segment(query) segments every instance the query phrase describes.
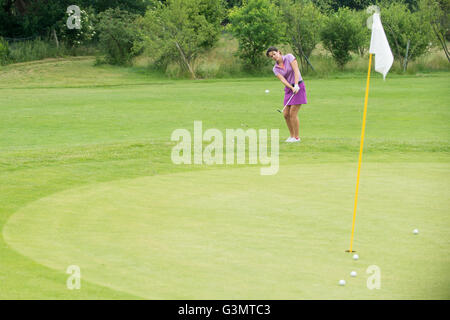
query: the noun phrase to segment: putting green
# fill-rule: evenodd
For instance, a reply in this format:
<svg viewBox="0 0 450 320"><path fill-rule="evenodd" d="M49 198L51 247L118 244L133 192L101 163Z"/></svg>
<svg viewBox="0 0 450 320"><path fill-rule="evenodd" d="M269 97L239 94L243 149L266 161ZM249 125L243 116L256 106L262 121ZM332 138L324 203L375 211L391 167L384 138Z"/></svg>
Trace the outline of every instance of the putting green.
<svg viewBox="0 0 450 320"><path fill-rule="evenodd" d="M88 281L145 298L156 299L355 299L450 298L448 289L450 284L448 245L448 209L449 165L441 163L363 163L354 248L360 255L359 261L353 261L350 254L344 252L349 246L353 208L356 168L355 164L336 163L311 165L281 166L278 175L261 177L258 168L221 169L155 176L90 185L58 193L32 203L13 214L3 229L4 238L10 247L40 263L64 273L69 265L79 265L83 282ZM372 264L381 268L381 290L370 290L366 287L367 275L365 271ZM348 280L345 287L337 286L340 279ZM359 272L357 278L349 278L352 270ZM420 234L416 236L411 231L419 228Z"/></svg>

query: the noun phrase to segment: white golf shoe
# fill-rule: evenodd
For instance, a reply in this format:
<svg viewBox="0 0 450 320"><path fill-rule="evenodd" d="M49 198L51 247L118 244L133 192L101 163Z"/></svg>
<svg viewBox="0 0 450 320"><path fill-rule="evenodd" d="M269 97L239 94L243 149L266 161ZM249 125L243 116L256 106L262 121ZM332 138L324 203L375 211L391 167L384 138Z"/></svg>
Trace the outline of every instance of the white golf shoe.
<svg viewBox="0 0 450 320"><path fill-rule="evenodd" d="M296 141L295 140L295 138L294 137L290 137L286 140L285 141L285 142L289 142L288 143Z"/></svg>

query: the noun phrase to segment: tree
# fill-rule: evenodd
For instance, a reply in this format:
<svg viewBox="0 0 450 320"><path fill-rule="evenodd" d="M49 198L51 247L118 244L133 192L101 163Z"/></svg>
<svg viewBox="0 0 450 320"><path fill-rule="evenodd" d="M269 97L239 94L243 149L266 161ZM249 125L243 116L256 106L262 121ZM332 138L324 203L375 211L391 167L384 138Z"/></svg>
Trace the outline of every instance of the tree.
<svg viewBox="0 0 450 320"><path fill-rule="evenodd" d="M131 13L142 15L144 15L146 10L148 6L153 4L156 0L82 0L76 2L81 4L79 5L87 6L91 6L98 12L102 12L108 9L114 8L118 8Z"/></svg>
<svg viewBox="0 0 450 320"><path fill-rule="evenodd" d="M165 69L170 62L174 61L184 70L190 72L192 78L196 78L194 67L193 65L199 54L212 48L218 40L221 28L220 24L225 14L224 3L220 0L168 0L165 4L155 3L153 7L149 9L143 18L139 19L139 24L141 28L143 41L135 43L135 47L144 49L160 68Z"/></svg>
<svg viewBox="0 0 450 320"><path fill-rule="evenodd" d="M71 47L75 47L90 42L94 37L96 33L94 26L98 23L97 18L95 15L92 6L85 9L87 10L81 9L80 12L80 29L69 29L67 26L67 18L74 13L69 12L59 23L59 29L60 39L67 45Z"/></svg>
<svg viewBox="0 0 450 320"><path fill-rule="evenodd" d="M313 0L311 1L323 11L327 12L331 11L336 12L341 8L347 8L357 10L362 10L367 9L371 5L375 5L381 2L401 1L407 5L410 10L417 8L418 0L338 0L340 1L332 0Z"/></svg>
<svg viewBox="0 0 450 320"><path fill-rule="evenodd" d="M234 7L237 6L239 7L242 6L242 0L227 0L225 2L226 4L226 8L229 9Z"/></svg>
<svg viewBox="0 0 450 320"><path fill-rule="evenodd" d="M411 12L406 4L399 2L392 2L382 6L381 17L384 28L394 56L406 72L408 60L414 60L429 51L431 41L433 37L431 26L424 13L421 11Z"/></svg>
<svg viewBox="0 0 450 320"><path fill-rule="evenodd" d="M129 64L131 60L138 52L132 49L134 42L139 40L139 33L135 21L137 16L126 11L117 8L115 9L108 9L98 15L99 22L98 23L97 28L99 32L99 44L102 51L106 56L106 61L111 64L124 65Z"/></svg>
<svg viewBox="0 0 450 320"><path fill-rule="evenodd" d="M357 52L359 53L361 57L362 57L369 48L370 44L371 35L371 31L368 27L367 24L367 20L369 16L366 11L367 10L361 10L356 12L355 12L359 26L358 31L355 35L356 41L358 48Z"/></svg>
<svg viewBox="0 0 450 320"><path fill-rule="evenodd" d="M259 70L268 60L265 56L265 51L269 46L277 44L283 39L283 34L285 29L285 25L280 18L279 9L268 0L248 0L241 8L236 7L231 10L229 17L231 23L229 28L233 34L238 40L239 44L238 53L240 57L244 62L245 69L250 70Z"/></svg>
<svg viewBox="0 0 450 320"><path fill-rule="evenodd" d="M309 58L312 52L320 40L320 34L324 20L324 16L316 6L310 1L305 0L293 2L292 0L282 0L280 3L284 20L287 21L287 27L285 36L287 40L301 64L302 71L307 69Z"/></svg>
<svg viewBox="0 0 450 320"><path fill-rule="evenodd" d="M419 4L419 9L425 16L426 21L430 23L433 32L438 40L444 51L449 62L450 62L450 54L446 42L446 37L449 33L450 19L449 20L450 8L450 0L421 0Z"/></svg>
<svg viewBox="0 0 450 320"><path fill-rule="evenodd" d="M51 31L60 29L58 25L61 19L66 18L66 11L69 6L74 4L80 7L81 10L86 10L90 6L97 14L111 8L119 8L129 12L143 15L147 7L157 0L76 0L78 1L69 0L0 0L0 35L11 37L17 37L40 36L45 37L49 35Z"/></svg>
<svg viewBox="0 0 450 320"><path fill-rule="evenodd" d="M347 62L351 60L350 52L359 52L359 48L363 45L362 41L365 40L360 36L361 32L361 29L366 27L365 26L361 26L359 17L357 16L355 12L347 8L340 8L337 12L332 14L328 17L324 27L321 32L321 37L325 48L331 53L333 58L339 67L343 68Z"/></svg>
<svg viewBox="0 0 450 320"><path fill-rule="evenodd" d="M23 29L21 25L18 20L12 13L15 8L13 0L0 0L0 36L9 36L9 37L13 36L20 35Z"/></svg>
<svg viewBox="0 0 450 320"><path fill-rule="evenodd" d="M52 30L57 29L57 24L66 14L67 7L71 4L69 0L54 1L40 0L31 0L27 1L21 0L0 0L0 9L6 21L6 25L1 24L1 33L6 36L11 37L48 36Z"/></svg>
<svg viewBox="0 0 450 320"><path fill-rule="evenodd" d="M1 36L0 39L0 65L6 65L9 61L9 49L8 44Z"/></svg>
<svg viewBox="0 0 450 320"><path fill-rule="evenodd" d="M312 0L316 6L318 6L321 10L328 11L333 11L335 12L339 10L339 8L343 8L346 7L350 9L359 10L364 9L371 5L375 4L377 0L342 0L338 1L332 0Z"/></svg>

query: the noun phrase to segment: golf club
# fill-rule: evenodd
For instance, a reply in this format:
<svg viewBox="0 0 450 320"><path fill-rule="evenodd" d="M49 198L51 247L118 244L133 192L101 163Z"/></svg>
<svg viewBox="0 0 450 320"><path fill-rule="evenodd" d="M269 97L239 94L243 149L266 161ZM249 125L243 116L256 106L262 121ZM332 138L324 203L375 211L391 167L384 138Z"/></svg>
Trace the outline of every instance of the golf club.
<svg viewBox="0 0 450 320"><path fill-rule="evenodd" d="M278 109L277 110L278 112L283 113L284 111L284 110L289 103L296 93L294 93L289 99L286 104L285 104L283 109L282 110Z"/></svg>

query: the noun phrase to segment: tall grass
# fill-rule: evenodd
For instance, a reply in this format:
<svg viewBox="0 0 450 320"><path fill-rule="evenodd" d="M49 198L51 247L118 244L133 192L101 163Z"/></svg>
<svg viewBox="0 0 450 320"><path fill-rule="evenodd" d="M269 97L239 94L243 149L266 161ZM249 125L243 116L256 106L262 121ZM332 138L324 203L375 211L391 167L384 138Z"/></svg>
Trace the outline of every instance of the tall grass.
<svg viewBox="0 0 450 320"><path fill-rule="evenodd" d="M195 62L193 66L198 78L206 79L217 78L226 78L260 76L272 75L273 62L268 59L267 64L262 70L252 73L245 71L244 66L237 55L238 41L229 34L224 32L215 48L199 57ZM58 48L53 41L45 41L41 39L36 39L31 41L18 42L9 44L9 63L14 63L69 56L98 55L99 51L96 47L95 43L78 47L70 47L61 41ZM301 70L303 76L311 78L323 78L347 75L363 75L367 73L368 54L361 56L353 53L351 62L346 64L343 70L338 68L330 53L319 44L310 57L310 61L314 69L308 67ZM403 73L403 66L396 59L390 73L401 74L413 74L440 71L450 71L450 66L441 48L435 47L428 54L408 63L407 71ZM153 62L151 58L144 56L138 56L133 61L133 66L153 73L157 73L161 76L169 78L190 78L190 74L175 63L169 65L166 70L154 70ZM287 45L278 45L284 54L294 51Z"/></svg>
<svg viewBox="0 0 450 320"><path fill-rule="evenodd" d="M194 68L197 76L204 79L213 78L224 78L257 76L272 75L273 62L269 60L267 65L261 71L251 74L244 70L242 63L237 55L238 43L230 34L224 33L215 48L199 57L195 63ZM314 69L308 66L301 71L302 75L311 78L323 78L339 76L364 76L367 72L369 56L367 52L362 56L358 54L352 54L352 60L347 63L343 69L339 69L329 52L327 51L319 44L309 59ZM442 49L435 47L429 53L415 60L408 63L407 71L403 73L403 66L396 59L389 73L402 74L411 74L441 71L450 71L450 66ZM189 73L185 72L176 64L170 64L166 70L160 71L164 75L170 78L190 78ZM146 65L151 67L152 60L142 56L135 59L135 65L142 66ZM294 51L287 45L279 45L278 48L285 54Z"/></svg>
<svg viewBox="0 0 450 320"><path fill-rule="evenodd" d="M222 78L248 77L266 75L270 74L272 68L269 64L262 70L252 73L245 71L242 63L237 55L238 45L237 40L227 33L223 33L216 46L211 50L199 56L194 62L193 67L197 77L201 79ZM133 66L142 68L146 68L150 72L156 72L168 78L191 78L190 73L183 69L176 63L172 63L167 66L166 70L155 70L153 66L153 60L145 55L134 58L133 62Z"/></svg>
<svg viewBox="0 0 450 320"><path fill-rule="evenodd" d="M10 43L9 48L10 52L9 57L10 63L26 62L28 61L39 60L47 58L54 58L68 56L91 55L95 54L96 50L94 46L69 47L64 42L60 42L58 48L54 42L45 41L41 39L37 39L33 40L20 42Z"/></svg>
<svg viewBox="0 0 450 320"><path fill-rule="evenodd" d="M228 34L223 34L215 48L211 51L203 55L196 61L195 70L198 76L204 78L226 78L241 74L243 67L241 62L236 55L238 48L238 41Z"/></svg>

